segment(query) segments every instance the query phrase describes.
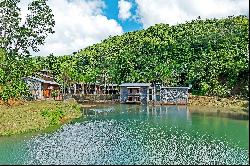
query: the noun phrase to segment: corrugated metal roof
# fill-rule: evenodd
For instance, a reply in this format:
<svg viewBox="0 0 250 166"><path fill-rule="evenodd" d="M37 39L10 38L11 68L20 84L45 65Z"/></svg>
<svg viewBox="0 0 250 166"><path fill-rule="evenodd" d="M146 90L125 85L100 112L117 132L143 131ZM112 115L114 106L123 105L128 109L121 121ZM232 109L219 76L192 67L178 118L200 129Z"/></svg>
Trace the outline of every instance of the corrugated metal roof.
<svg viewBox="0 0 250 166"><path fill-rule="evenodd" d="M145 87L151 86L151 83L124 83L118 86L132 87L144 87L147 86Z"/></svg>
<svg viewBox="0 0 250 166"><path fill-rule="evenodd" d="M29 76L25 78L29 78L35 80L39 82L46 83L50 84L59 85L59 83L52 81L46 81L46 80L35 77L31 77Z"/></svg>

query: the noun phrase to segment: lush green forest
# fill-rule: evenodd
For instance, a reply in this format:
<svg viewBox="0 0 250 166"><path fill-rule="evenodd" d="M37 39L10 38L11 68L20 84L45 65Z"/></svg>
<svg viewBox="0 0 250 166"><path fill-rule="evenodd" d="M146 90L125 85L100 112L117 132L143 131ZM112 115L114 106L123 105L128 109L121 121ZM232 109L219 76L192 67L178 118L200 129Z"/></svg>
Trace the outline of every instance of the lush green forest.
<svg viewBox="0 0 250 166"><path fill-rule="evenodd" d="M245 16L234 16L221 19L208 19L204 20L198 19L182 24L171 26L167 24L158 24L147 29L143 30L125 33L124 35L111 37L99 43L73 53L72 55L56 56L51 55L44 57L40 57L24 56L12 59L7 57L10 56L3 47L0 53L0 98L6 100L11 97L16 98L20 98L27 92L26 87L21 78L29 75L45 68L50 69L57 81L63 85L69 85L74 82L95 83L149 82L153 83L159 82L167 86L187 86L192 83L192 93L201 95L230 96L239 96L248 98L249 72L249 19Z"/></svg>

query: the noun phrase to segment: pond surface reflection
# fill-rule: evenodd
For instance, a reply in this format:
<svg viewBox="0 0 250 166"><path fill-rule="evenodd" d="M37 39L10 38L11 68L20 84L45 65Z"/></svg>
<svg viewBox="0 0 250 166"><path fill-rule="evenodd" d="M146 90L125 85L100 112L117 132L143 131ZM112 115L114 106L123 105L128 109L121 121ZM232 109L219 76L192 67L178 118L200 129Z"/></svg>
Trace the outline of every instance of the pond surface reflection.
<svg viewBox="0 0 250 166"><path fill-rule="evenodd" d="M10 146L14 147L0 158L0 164L248 164L249 160L248 155L249 154L248 143L249 138L248 133L249 124L247 120L237 120L216 116L209 116L189 113L188 107L182 106L166 106L152 107L140 105L100 105L96 107L83 110L84 116L70 124L66 124L56 131L52 133L47 133L32 137L25 137L17 142L10 139L2 140L0 147L0 154Z"/></svg>

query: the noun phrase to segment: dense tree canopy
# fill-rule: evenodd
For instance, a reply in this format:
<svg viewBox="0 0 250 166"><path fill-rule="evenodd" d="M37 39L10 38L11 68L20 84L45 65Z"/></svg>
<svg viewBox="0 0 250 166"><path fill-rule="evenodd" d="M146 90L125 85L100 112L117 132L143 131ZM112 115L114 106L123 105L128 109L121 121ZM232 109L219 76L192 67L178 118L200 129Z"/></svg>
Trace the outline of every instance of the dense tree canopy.
<svg viewBox="0 0 250 166"><path fill-rule="evenodd" d="M182 24L171 26L167 24L158 24L147 29L143 30L125 33L124 35L111 37L91 46L73 53L72 55L39 57L34 57L30 59L31 68L30 71L35 72L44 68L51 70L57 81L63 86L67 86L74 82L89 83L112 83L133 82L159 82L167 86L187 86L192 83L192 93L203 95L229 96L238 95L248 97L248 91L249 77L248 73L249 67L249 19L245 16L236 16L220 19L208 19L204 20L198 19ZM6 58L1 53L0 60Z"/></svg>
<svg viewBox="0 0 250 166"><path fill-rule="evenodd" d="M123 35L109 38L100 43L79 51L72 57L76 58L81 67L77 68L78 72L85 76L89 74L87 69L91 69L94 81L102 82L101 75L107 74L108 81L116 83L127 82L160 82L169 86L178 86L192 84L194 93L206 95L214 95L225 96L239 94L244 95L248 95L248 84L249 78L248 74L249 66L249 19L244 16L237 16L220 19L208 19L204 20L198 19L184 24L180 24L173 26L166 24L159 24L152 26L145 30L130 32Z"/></svg>

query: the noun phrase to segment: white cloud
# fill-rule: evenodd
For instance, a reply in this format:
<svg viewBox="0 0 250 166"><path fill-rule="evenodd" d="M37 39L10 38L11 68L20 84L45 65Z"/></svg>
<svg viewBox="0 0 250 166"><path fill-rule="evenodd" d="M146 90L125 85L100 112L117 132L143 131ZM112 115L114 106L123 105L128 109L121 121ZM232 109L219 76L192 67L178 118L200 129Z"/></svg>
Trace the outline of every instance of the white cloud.
<svg viewBox="0 0 250 166"><path fill-rule="evenodd" d="M119 12L118 17L123 20L125 20L129 18L130 16L131 18L131 14L130 10L132 6L133 5L129 2L124 0L120 0L118 3Z"/></svg>
<svg viewBox="0 0 250 166"><path fill-rule="evenodd" d="M142 23L145 28L158 23L167 23L173 25L179 23L184 23L185 21L189 21L195 19L199 16L203 19L206 18L220 18L235 15L248 15L249 11L249 1L247 0L190 0L135 0L137 4L137 13L140 18L140 22Z"/></svg>
<svg viewBox="0 0 250 166"><path fill-rule="evenodd" d="M102 14L102 11L105 6L104 2L101 0L94 0L90 1L86 0L49 0L48 3L51 8L54 15L55 21L54 34L50 34L45 41L45 45L39 47L40 51L37 53L33 53L33 55L49 55L51 52L55 55L67 55L93 44L97 43L111 35L119 35L123 33L122 27L114 20L108 18ZM24 6L26 2L31 0L23 0L21 5ZM26 15L27 10L22 10L23 12L22 16Z"/></svg>

